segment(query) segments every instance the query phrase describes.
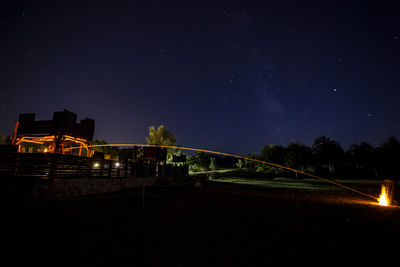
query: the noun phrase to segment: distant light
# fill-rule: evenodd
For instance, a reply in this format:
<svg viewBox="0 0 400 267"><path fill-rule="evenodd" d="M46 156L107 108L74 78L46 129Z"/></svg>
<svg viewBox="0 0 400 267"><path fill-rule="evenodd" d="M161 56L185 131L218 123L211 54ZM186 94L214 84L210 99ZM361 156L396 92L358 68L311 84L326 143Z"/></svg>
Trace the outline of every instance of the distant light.
<svg viewBox="0 0 400 267"><path fill-rule="evenodd" d="M116 164L115 162L115 167L117 167L117 169L120 165L120 163L118 161Z"/></svg>
<svg viewBox="0 0 400 267"><path fill-rule="evenodd" d="M95 168L97 168L101 165L100 164L96 162L96 163L93 164L94 169Z"/></svg>

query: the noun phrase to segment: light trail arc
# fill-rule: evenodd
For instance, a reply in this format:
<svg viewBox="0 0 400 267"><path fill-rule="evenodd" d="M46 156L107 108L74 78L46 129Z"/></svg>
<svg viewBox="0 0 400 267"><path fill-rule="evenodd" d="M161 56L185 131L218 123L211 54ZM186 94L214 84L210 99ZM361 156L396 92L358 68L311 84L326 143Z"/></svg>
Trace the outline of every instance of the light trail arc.
<svg viewBox="0 0 400 267"><path fill-rule="evenodd" d="M140 144L106 144L102 145L96 145L86 146L91 148L102 147L155 147L164 148L179 149L207 153L220 155L227 156L247 160L264 164L291 171L295 172L326 182L362 195L366 197L374 199L375 201L379 201L379 197L374 196L336 182L322 177L305 172L288 167L273 163L265 161L250 158L233 154L203 149L185 147L171 146L162 145ZM67 150L75 149L79 149L79 147L72 147Z"/></svg>

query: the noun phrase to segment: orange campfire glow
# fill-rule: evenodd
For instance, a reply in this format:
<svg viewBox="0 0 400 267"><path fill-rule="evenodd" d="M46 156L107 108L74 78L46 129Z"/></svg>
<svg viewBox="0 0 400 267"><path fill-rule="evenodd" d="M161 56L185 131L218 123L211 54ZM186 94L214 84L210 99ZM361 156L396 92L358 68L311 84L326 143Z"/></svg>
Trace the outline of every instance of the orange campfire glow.
<svg viewBox="0 0 400 267"><path fill-rule="evenodd" d="M31 143L41 145L43 146L42 153L55 153L55 149L57 140L58 140L56 135L48 135L46 136L25 136L15 137L13 145L19 145L18 152L25 152L21 150L21 145L25 143ZM82 150L85 149L88 157L92 156L94 152L89 149L91 142L85 139L71 136L67 135L62 135L59 141L59 148L57 153L68 154L72 153L69 148L75 145L79 145L79 156L83 155L82 154Z"/></svg>
<svg viewBox="0 0 400 267"><path fill-rule="evenodd" d="M390 201L388 197L387 187L384 185L382 185L381 193L379 199L379 205L384 206L388 206L390 205Z"/></svg>

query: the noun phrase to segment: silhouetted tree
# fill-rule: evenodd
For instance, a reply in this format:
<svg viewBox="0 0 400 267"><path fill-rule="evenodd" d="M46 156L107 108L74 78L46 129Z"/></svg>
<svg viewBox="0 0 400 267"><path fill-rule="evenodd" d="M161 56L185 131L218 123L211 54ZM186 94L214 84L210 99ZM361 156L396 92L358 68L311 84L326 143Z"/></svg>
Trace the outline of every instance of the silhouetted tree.
<svg viewBox="0 0 400 267"><path fill-rule="evenodd" d="M294 169L298 169L302 171L304 171L305 168L310 167L312 160L312 152L310 148L306 146L299 143L291 143L287 148L287 152L285 158L285 162L286 166L287 166ZM297 171L296 173L296 178L297 176Z"/></svg>
<svg viewBox="0 0 400 267"><path fill-rule="evenodd" d="M257 165L261 164L251 160L248 160L246 159L244 164L245 166L245 168L250 169L257 168ZM249 154L248 153L247 158L254 159L260 159L259 155L255 154Z"/></svg>
<svg viewBox="0 0 400 267"><path fill-rule="evenodd" d="M282 146L278 145L267 145L269 146L264 146L261 152L261 159L264 161L281 165L284 165L286 153L286 149ZM270 166L268 166L264 164L262 167L260 164L258 169L266 170L270 170L273 169L277 175L279 172L279 168Z"/></svg>
<svg viewBox="0 0 400 267"><path fill-rule="evenodd" d="M262 160L273 163L278 164L284 164L285 154L286 156L286 150L283 146L277 145L267 145L269 146L264 146L261 152L261 156Z"/></svg>
<svg viewBox="0 0 400 267"><path fill-rule="evenodd" d="M374 169L375 165L374 160L374 149L372 145L366 142L363 142L359 144L352 144L349 148L346 153L347 159L347 163L351 169L355 170L355 175L372 176L374 173Z"/></svg>
<svg viewBox="0 0 400 267"><path fill-rule="evenodd" d="M236 158L231 157L227 156L215 156L216 160L216 164L218 167L219 168L234 168L237 161Z"/></svg>
<svg viewBox="0 0 400 267"><path fill-rule="evenodd" d="M386 141L382 142L380 146L375 150L377 163L377 170L379 174L382 178L389 178L399 180L400 166L399 162L400 144L399 140L395 136L390 136Z"/></svg>
<svg viewBox="0 0 400 267"><path fill-rule="evenodd" d="M335 168L339 163L343 161L344 152L342 148L339 143L324 136L316 138L312 146L312 152L314 160L317 164L321 167L327 166L331 174L334 174Z"/></svg>

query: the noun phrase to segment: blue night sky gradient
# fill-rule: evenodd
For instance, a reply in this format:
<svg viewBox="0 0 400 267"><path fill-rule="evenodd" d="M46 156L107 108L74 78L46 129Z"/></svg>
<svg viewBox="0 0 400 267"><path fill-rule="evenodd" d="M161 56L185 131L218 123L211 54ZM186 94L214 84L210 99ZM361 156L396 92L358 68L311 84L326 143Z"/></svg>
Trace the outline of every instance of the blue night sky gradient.
<svg viewBox="0 0 400 267"><path fill-rule="evenodd" d="M184 146L203 148L238 154L259 153L263 145L274 144L286 145L295 140L310 146L316 137L325 135L338 141L346 148L351 143L368 141L375 145L392 135L399 137L400 31L395 1L372 2L368 1L201 1L34 1L11 2L0 8L0 69L0 133L10 135L19 113L37 112L37 119L51 119L54 111L70 110L78 114L78 118L90 117L96 120L95 137L106 140L110 143L144 143L149 126L163 124L177 135L177 143Z"/></svg>

